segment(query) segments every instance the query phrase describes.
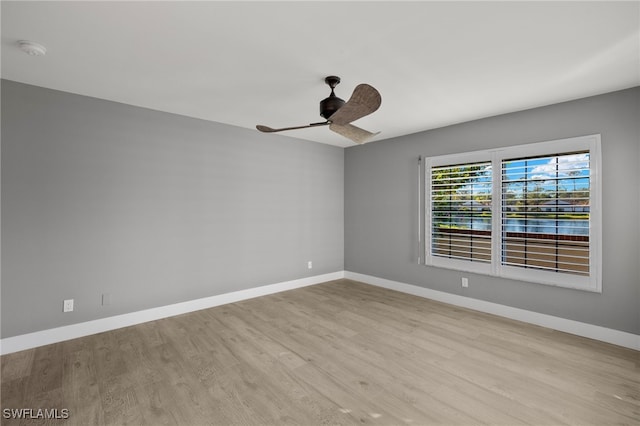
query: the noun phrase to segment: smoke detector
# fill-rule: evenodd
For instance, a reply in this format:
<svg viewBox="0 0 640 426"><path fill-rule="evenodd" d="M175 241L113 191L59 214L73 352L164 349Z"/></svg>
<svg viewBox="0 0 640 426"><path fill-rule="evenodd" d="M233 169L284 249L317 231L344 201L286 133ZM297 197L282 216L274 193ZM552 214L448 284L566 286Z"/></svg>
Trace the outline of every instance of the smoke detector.
<svg viewBox="0 0 640 426"><path fill-rule="evenodd" d="M42 45L38 43L26 40L18 40L18 44L22 51L26 53L31 56L42 56L46 54L46 48Z"/></svg>

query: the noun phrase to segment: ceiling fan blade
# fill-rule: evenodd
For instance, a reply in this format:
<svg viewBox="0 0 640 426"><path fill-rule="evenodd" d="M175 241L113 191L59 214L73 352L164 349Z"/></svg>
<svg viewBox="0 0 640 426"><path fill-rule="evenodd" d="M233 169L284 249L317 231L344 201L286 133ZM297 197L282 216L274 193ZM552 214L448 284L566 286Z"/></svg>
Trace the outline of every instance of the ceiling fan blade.
<svg viewBox="0 0 640 426"><path fill-rule="evenodd" d="M347 124L341 125L333 123L329 125L329 129L351 140L356 143L361 144L365 143L369 141L380 132L372 133L351 124Z"/></svg>
<svg viewBox="0 0 640 426"><path fill-rule="evenodd" d="M381 94L374 88L367 84L359 84L355 89L350 99L328 119L334 124L341 125L345 125L374 112L381 106Z"/></svg>
<svg viewBox="0 0 640 426"><path fill-rule="evenodd" d="M307 125L290 127L283 128L279 128L275 129L267 126L262 125L258 125L256 126L257 130L262 131L260 132L270 133L283 131L290 130L300 129L319 126L327 125L329 124L328 120L327 122L311 123Z"/></svg>

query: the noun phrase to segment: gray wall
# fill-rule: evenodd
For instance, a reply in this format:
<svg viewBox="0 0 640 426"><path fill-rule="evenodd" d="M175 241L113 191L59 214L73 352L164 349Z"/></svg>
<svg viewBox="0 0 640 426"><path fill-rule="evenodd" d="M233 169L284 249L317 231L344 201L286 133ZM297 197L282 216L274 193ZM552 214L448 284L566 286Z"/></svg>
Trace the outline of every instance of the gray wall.
<svg viewBox="0 0 640 426"><path fill-rule="evenodd" d="M638 190L640 171L640 87L628 90L480 120L346 149L345 156L345 269L351 271L506 305L628 332L640 334L640 194ZM417 179L416 162L419 155L433 156L551 140L597 133L602 134L603 242L603 293L598 294L423 266L416 264ZM459 282L462 275L470 278L470 288L462 289Z"/></svg>
<svg viewBox="0 0 640 426"><path fill-rule="evenodd" d="M344 150L340 148L209 122L2 80L2 239L1 338L258 286L343 270L343 181ZM62 300L75 298L75 312L62 314ZM101 306L101 293L111 293L112 305ZM307 270L307 261L312 259L314 268Z"/></svg>
<svg viewBox="0 0 640 426"><path fill-rule="evenodd" d="M640 130L636 122L640 114L640 88L456 125L395 139L342 149L75 95L2 80L2 239L1 338L55 327L343 269L630 332L640 334ZM419 155L439 155L593 134L602 134L603 170L603 294L597 294L416 265L416 160ZM76 311L62 314L62 299L75 298ZM112 305L101 306L101 293L112 293ZM470 276L470 288L462 290L459 277ZM312 271L306 268L307 259L315 262Z"/></svg>

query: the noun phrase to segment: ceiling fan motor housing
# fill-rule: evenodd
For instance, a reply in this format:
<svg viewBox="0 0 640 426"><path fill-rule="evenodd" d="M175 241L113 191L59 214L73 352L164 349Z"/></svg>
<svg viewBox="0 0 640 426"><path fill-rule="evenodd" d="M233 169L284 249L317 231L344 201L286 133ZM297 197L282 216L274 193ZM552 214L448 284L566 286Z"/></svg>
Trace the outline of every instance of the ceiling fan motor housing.
<svg viewBox="0 0 640 426"><path fill-rule="evenodd" d="M320 102L320 114L323 118L328 119L339 109L345 104L344 100L336 96L332 91L331 95Z"/></svg>

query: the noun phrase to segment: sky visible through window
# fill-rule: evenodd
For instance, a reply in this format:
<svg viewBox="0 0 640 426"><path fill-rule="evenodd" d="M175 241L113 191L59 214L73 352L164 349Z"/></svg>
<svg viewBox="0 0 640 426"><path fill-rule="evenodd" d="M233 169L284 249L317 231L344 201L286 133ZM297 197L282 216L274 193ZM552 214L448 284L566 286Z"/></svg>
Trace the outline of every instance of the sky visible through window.
<svg viewBox="0 0 640 426"><path fill-rule="evenodd" d="M507 160L503 163L504 181L520 184L511 187L523 191L525 179L529 181L529 187L536 185L542 189L551 190L556 190L555 181L559 180L560 189L568 191L572 190L589 191L589 153L579 153L577 154L568 154L536 158ZM489 193L491 189L491 177L492 165L487 165L477 172L477 176L459 190L463 192L471 192L475 194Z"/></svg>
<svg viewBox="0 0 640 426"><path fill-rule="evenodd" d="M513 189L525 190L524 181L528 181L529 189L533 187L546 191L556 191L556 182L560 190L569 191L589 191L589 153L578 153L539 158L511 160L503 162L504 180L512 183L520 182L520 186L512 185Z"/></svg>

